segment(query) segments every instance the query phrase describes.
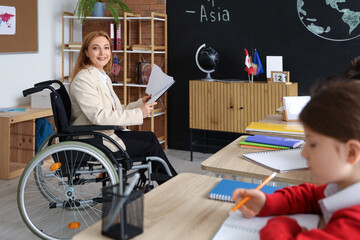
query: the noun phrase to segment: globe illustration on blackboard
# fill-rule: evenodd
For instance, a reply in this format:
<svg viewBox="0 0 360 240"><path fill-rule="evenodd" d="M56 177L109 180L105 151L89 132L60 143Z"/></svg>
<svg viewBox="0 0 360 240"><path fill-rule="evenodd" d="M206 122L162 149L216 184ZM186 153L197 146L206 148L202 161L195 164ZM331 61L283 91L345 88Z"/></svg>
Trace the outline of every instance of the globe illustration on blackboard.
<svg viewBox="0 0 360 240"><path fill-rule="evenodd" d="M214 72L217 65L218 65L219 61L219 55L217 51L211 47L206 47L206 44L202 44L198 49L195 56L195 60L197 65L200 70L207 74L206 78L203 80L213 80L211 77L210 73Z"/></svg>
<svg viewBox="0 0 360 240"><path fill-rule="evenodd" d="M297 9L299 18L305 27L311 32L324 39L332 41L345 41L360 37L360 1L346 0L297 0Z"/></svg>

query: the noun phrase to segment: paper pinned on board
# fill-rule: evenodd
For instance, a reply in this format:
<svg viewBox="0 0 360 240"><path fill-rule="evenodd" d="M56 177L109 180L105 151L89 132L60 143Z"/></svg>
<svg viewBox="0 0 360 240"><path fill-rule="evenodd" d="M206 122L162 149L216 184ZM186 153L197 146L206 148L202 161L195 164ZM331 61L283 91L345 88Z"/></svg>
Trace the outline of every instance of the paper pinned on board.
<svg viewBox="0 0 360 240"><path fill-rule="evenodd" d="M152 98L146 103L149 103L156 102L168 89L175 81L174 81L173 77L169 76L162 71L161 68L154 64L150 75L146 90L145 91L148 95L152 94Z"/></svg>

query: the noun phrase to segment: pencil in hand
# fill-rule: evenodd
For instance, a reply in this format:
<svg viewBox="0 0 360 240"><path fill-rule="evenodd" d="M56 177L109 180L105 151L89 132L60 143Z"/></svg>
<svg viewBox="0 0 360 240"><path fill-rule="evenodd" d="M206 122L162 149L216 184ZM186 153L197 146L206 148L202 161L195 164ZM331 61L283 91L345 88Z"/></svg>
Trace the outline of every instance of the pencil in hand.
<svg viewBox="0 0 360 240"><path fill-rule="evenodd" d="M256 187L256 190L260 190L263 187L275 177L277 173L275 172L274 172L269 176L260 184ZM250 199L250 196L247 196L241 200L237 205L232 208L232 212L234 212L238 209Z"/></svg>

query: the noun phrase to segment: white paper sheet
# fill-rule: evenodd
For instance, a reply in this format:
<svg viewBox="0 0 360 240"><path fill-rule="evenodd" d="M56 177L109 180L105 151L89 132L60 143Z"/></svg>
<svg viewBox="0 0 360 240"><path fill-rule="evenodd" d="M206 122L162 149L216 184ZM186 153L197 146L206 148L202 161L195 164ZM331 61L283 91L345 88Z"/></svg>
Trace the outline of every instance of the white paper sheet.
<svg viewBox="0 0 360 240"><path fill-rule="evenodd" d="M265 226L267 222L271 217L263 217L243 218L240 212L236 211L229 216L224 222L218 231L213 238L213 240L236 240L240 239L253 240L257 240L260 238L259 231ZM287 216L296 219L300 226L304 226L309 230L317 227L319 223L319 216L314 214L296 214Z"/></svg>
<svg viewBox="0 0 360 240"><path fill-rule="evenodd" d="M152 94L152 98L146 103L149 103L156 102L175 81L174 81L173 77L166 75L161 69L161 68L154 64L150 75L146 90L145 91L148 95Z"/></svg>
<svg viewBox="0 0 360 240"><path fill-rule="evenodd" d="M271 72L274 71L283 71L283 57L281 56L266 56L266 74L267 78L271 78Z"/></svg>

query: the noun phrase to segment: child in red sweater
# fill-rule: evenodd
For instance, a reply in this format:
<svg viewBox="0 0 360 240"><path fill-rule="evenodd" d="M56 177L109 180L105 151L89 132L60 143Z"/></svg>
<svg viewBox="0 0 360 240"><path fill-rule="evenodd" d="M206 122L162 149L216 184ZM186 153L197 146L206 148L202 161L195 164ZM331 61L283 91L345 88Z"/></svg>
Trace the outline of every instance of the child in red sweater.
<svg viewBox="0 0 360 240"><path fill-rule="evenodd" d="M237 204L244 196L251 196L250 200L239 209L244 217L279 215L269 220L266 225L260 232L260 239L360 239L360 81L353 82L335 81L319 89L300 114L300 121L303 123L306 137L306 142L301 155L305 157L314 181L320 185L306 183L296 186L284 188L269 195L257 190L236 189L233 193L233 199ZM293 219L282 215L293 214L298 213L309 213L322 215L326 224L323 229L308 230L302 227Z"/></svg>

